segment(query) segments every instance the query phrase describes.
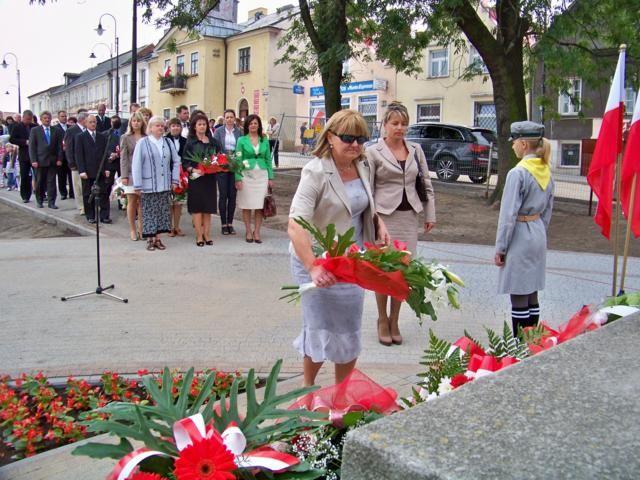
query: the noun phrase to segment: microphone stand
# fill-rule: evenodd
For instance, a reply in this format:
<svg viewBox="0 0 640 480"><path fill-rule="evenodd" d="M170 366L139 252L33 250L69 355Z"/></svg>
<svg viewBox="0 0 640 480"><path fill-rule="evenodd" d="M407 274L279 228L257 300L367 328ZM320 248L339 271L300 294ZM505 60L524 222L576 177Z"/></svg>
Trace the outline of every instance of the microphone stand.
<svg viewBox="0 0 640 480"><path fill-rule="evenodd" d="M94 206L96 225L96 247L97 269L97 286L95 290L61 297L61 301L65 301L70 299L92 295L105 295L111 298L124 303L128 303L128 299L117 296L106 291L114 289L115 285L113 284L103 287L101 281L100 237L100 204L103 193L109 196L109 192L103 192L99 182L104 175L103 169L107 158L110 153L111 134L109 136L106 147L99 166L97 177L91 189L90 201L93 200ZM96 136L101 133L96 132Z"/></svg>

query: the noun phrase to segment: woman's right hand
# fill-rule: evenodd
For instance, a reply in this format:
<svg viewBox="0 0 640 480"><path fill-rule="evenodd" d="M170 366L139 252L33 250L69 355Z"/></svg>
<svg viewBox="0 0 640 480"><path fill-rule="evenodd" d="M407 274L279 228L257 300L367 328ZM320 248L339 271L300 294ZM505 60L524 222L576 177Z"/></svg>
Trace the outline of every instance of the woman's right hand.
<svg viewBox="0 0 640 480"><path fill-rule="evenodd" d="M128 178L122 178L121 180L123 185L126 186L128 186L129 185Z"/></svg>
<svg viewBox="0 0 640 480"><path fill-rule="evenodd" d="M318 287L322 288L329 287L337 283L336 277L330 272L326 270L321 266L317 265L312 267L309 272L312 280Z"/></svg>
<svg viewBox="0 0 640 480"><path fill-rule="evenodd" d="M241 181L236 181L235 184L236 190L242 190L243 186L243 182Z"/></svg>

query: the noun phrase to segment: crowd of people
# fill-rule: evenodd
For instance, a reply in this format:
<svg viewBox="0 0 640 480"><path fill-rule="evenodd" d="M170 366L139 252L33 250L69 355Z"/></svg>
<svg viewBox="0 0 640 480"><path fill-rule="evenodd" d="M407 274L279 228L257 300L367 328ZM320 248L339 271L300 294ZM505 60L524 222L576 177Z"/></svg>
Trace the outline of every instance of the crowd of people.
<svg viewBox="0 0 640 480"><path fill-rule="evenodd" d="M100 211L100 221L110 223L109 195L102 195L97 209L91 187L97 182L102 191L110 192L115 177L119 179L127 199L127 216L132 241L146 239L147 250L165 250L160 234L183 236L179 221L184 200L175 193L182 174L190 175L186 204L193 223L196 246L212 245L211 214L220 213L222 235L236 235L233 223L236 206L241 209L247 243L262 243L263 204L273 181L279 126L273 118L265 130L258 115L249 115L241 123L230 108L214 122L201 111L190 112L186 106L178 108L178 116L168 121L134 104L129 120L105 116L103 105L94 116L83 110L68 119L65 112L58 112L58 124L53 126L50 112L42 112L39 126L29 110L11 124L10 142L5 148L3 161L9 190L17 189L16 177L23 202L29 202L34 188L38 207L56 208L56 183L62 199L73 198L89 223L96 223L95 211ZM311 137L305 124L301 129L304 148L312 148L290 207L288 232L291 242L291 273L297 285L312 282L319 287L302 296L302 331L293 344L303 357L304 383L312 386L324 361L334 362L336 384L352 371L360 354L364 292L359 286L337 282L336 276L316 263L312 238L296 220L302 218L323 231L332 223L341 234L354 226L357 245L371 243L388 244L392 239L402 241L413 254L417 251L418 227L428 234L436 225L435 197L423 149L405 138L410 119L406 106L392 101L383 116L383 138L365 148L369 135L368 124L359 112L344 109L332 115L320 133ZM526 121L511 124L513 149L520 162L506 177L496 239L495 265L500 268L498 293L511 295L513 331L537 324L540 312L538 293L545 285L546 235L553 206L553 183L550 170L550 144L544 137L544 126ZM399 323L401 303L384 295L376 295L378 341L386 346L403 344ZM242 171L198 174L199 159L220 153L233 156L244 164Z"/></svg>
<svg viewBox="0 0 640 480"><path fill-rule="evenodd" d="M180 223L184 202L191 215L197 246L213 245L211 229L212 215L220 212L222 235L237 235L233 225L236 206L241 209L245 227L245 241L261 244L262 207L273 177L273 162L277 168L279 124L272 117L265 132L259 115L250 115L245 119L238 119L230 108L214 121L198 110L191 112L187 106L179 106L176 117L167 121L134 103L131 107L129 118L121 119L118 115L106 116L106 106L100 104L95 115L82 108L71 118L66 111L58 111L55 121L50 111L41 112L39 121L30 110L0 121L0 132L8 135L8 142L2 144L0 155L2 159L2 187L19 191L23 202L28 204L34 196L38 208L58 209L57 199L74 199L79 213L85 216L88 223L111 223L110 194L117 182L125 199L131 241L146 240L146 248L151 251L167 249L159 235L184 236ZM241 172L222 172L199 174L198 161L220 153L241 158L248 167ZM187 197L174 193L183 174L190 176Z"/></svg>

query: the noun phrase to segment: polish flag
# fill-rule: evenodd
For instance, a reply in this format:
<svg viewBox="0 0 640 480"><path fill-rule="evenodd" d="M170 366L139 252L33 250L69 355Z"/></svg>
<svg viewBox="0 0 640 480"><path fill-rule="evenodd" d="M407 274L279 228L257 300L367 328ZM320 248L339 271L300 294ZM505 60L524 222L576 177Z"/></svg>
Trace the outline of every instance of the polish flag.
<svg viewBox="0 0 640 480"><path fill-rule="evenodd" d="M170 76L171 74L171 67L169 66L167 66L167 68L162 76L166 78Z"/></svg>
<svg viewBox="0 0 640 480"><path fill-rule="evenodd" d="M630 128L627 139L623 160L621 178L621 201L624 214L631 226L631 230L636 238L640 236L640 187L637 183L640 179L640 93L636 101ZM632 185L635 180L636 186L634 198L630 198L631 196ZM629 218L629 211L632 203L634 204L633 213L633 218Z"/></svg>
<svg viewBox="0 0 640 480"><path fill-rule="evenodd" d="M601 233L609 240L612 215L612 206L614 186L615 168L617 156L622 150L622 127L624 111L625 50L621 49L619 58L608 99L599 134L587 177L589 185L598 198L598 205L594 220L600 227Z"/></svg>

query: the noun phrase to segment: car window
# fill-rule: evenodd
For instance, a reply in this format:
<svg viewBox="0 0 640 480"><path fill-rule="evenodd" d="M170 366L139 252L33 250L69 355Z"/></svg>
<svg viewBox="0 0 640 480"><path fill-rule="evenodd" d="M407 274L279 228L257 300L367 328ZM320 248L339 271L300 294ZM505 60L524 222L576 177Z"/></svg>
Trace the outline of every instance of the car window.
<svg viewBox="0 0 640 480"><path fill-rule="evenodd" d="M426 130L425 134L425 138L435 139L439 139L442 138L442 128L438 126L428 126L424 129Z"/></svg>
<svg viewBox="0 0 640 480"><path fill-rule="evenodd" d="M406 135L409 138L421 138L424 136L423 133L424 127L423 127L419 125L413 125L408 127Z"/></svg>
<svg viewBox="0 0 640 480"><path fill-rule="evenodd" d="M443 128L442 131L442 138L449 140L464 140L460 132L457 130L450 128Z"/></svg>
<svg viewBox="0 0 640 480"><path fill-rule="evenodd" d="M479 144L487 145L491 143L496 143L497 139L495 135L492 131L488 130L473 130L472 133Z"/></svg>

